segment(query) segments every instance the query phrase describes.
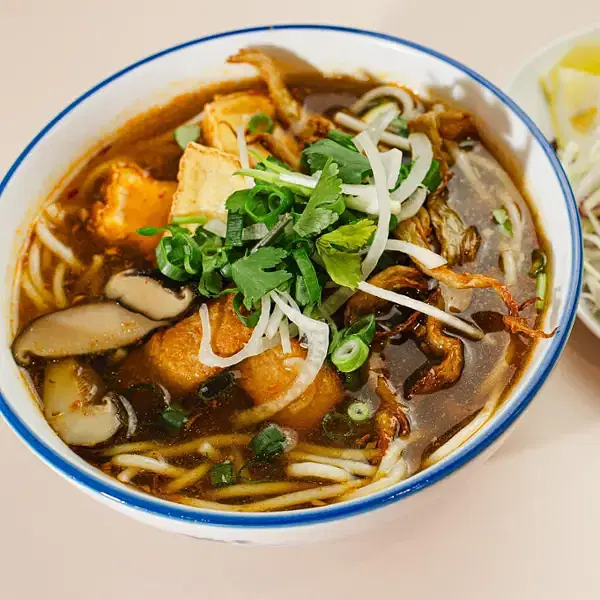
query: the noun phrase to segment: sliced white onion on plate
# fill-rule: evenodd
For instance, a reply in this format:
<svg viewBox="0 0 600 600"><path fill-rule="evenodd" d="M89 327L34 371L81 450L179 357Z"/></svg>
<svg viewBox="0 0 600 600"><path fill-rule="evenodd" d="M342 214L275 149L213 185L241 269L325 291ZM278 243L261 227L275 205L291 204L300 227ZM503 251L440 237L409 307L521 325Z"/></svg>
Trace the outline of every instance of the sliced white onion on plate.
<svg viewBox="0 0 600 600"><path fill-rule="evenodd" d="M408 199L401 203L396 203L392 202L392 212L397 216L399 223L415 216L423 205L424 204L428 194L428 190L423 186L419 186L411 195ZM396 213L395 206L400 207Z"/></svg>
<svg viewBox="0 0 600 600"><path fill-rule="evenodd" d="M396 184L402 164L402 159L403 155L401 150L395 148L385 152L380 153L381 159L387 172L387 185L388 189L393 189Z"/></svg>
<svg viewBox="0 0 600 600"><path fill-rule="evenodd" d="M397 251L405 253L419 262L429 269L434 269L444 265L447 263L446 259L430 250L422 247L415 244L395 239L388 239L385 249L389 251Z"/></svg>
<svg viewBox="0 0 600 600"><path fill-rule="evenodd" d="M287 390L272 400L239 413L233 419L236 428L241 428L264 421L284 409L301 395L313 383L326 359L329 345L329 328L326 323L312 319L304 315L298 310L290 306L275 290L269 295L291 322L295 323L305 336L308 348L306 357L295 380Z"/></svg>
<svg viewBox="0 0 600 600"><path fill-rule="evenodd" d="M200 318L202 326L202 335L198 358L201 363L207 366L211 366L224 368L228 368L240 362L246 358L259 354L264 350L263 337L269 322L270 317L271 299L269 295L267 295L261 299L261 314L257 324L249 340L242 350L229 357L220 357L213 352L211 345L212 334L208 309L207 304L202 304L199 311Z"/></svg>
<svg viewBox="0 0 600 600"><path fill-rule="evenodd" d="M399 202L403 201L413 194L422 183L430 168L433 160L433 150L431 142L425 133L413 133L409 135L410 147L414 163L407 177L395 191L391 195L392 199Z"/></svg>
<svg viewBox="0 0 600 600"><path fill-rule="evenodd" d="M478 340L483 338L484 334L481 330L450 314L436 307L400 294L375 286L364 281L362 281L357 285L360 290L369 294L399 305L404 306L431 316L474 339Z"/></svg>

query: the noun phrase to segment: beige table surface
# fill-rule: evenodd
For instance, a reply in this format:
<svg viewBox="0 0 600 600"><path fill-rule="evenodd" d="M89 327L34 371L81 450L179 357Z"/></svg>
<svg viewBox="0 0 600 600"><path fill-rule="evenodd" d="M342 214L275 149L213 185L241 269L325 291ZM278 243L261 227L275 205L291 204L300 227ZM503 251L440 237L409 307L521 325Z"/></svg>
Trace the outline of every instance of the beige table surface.
<svg viewBox="0 0 600 600"><path fill-rule="evenodd" d="M130 520L94 502L51 472L0 421L0 600L62 599L67 600L184 598L272 600L359 598L517 600L600 599L599 545L600 541L600 369L598 362L600 343L578 323L557 369L503 448L484 466L458 495L445 501L425 520L402 523L352 539L310 547L276 549L212 544L160 532ZM327 22L382 30L426 44L466 63L502 86L526 55L555 38L600 17L597 0L427 0L253 0L161 0L0 0L0 172L5 172L25 143L59 110L88 87L123 66L163 47L220 30L272 22Z"/></svg>

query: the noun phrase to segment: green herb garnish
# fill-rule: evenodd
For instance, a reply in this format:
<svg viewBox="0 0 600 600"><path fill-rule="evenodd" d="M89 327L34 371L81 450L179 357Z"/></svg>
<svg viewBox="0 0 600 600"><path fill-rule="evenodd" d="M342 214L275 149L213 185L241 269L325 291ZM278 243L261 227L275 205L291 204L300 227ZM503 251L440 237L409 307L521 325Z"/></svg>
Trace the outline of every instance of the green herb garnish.
<svg viewBox="0 0 600 600"><path fill-rule="evenodd" d="M343 183L354 184L359 184L367 176L371 174L371 169L369 161L361 154L354 149L349 148L347 144L342 144L337 142L332 139L323 139L309 146L303 151L302 158L308 166L311 173L318 171L324 170L327 163L332 161L337 165L338 170L337 174Z"/></svg>
<svg viewBox="0 0 600 600"><path fill-rule="evenodd" d="M274 128L274 123L271 117L264 113L258 113L251 117L248 123L248 131L253 134L260 133L271 133Z"/></svg>
<svg viewBox="0 0 600 600"><path fill-rule="evenodd" d="M187 125L183 125L177 128L173 132L173 137L182 150L185 150L188 144L196 141L200 138L201 132L201 127L197 124L189 124Z"/></svg>
<svg viewBox="0 0 600 600"><path fill-rule="evenodd" d="M505 236L512 237L513 233L512 224L507 212L504 208L499 209L492 210L492 216L494 221L498 224L500 232Z"/></svg>

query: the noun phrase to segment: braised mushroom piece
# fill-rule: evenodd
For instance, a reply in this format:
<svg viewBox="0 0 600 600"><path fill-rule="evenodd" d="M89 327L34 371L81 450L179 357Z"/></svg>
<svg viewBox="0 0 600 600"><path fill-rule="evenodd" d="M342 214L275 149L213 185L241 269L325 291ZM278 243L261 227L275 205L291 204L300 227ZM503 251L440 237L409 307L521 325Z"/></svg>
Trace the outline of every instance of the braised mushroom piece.
<svg viewBox="0 0 600 600"><path fill-rule="evenodd" d="M211 86L181 97L134 120L96 155L32 225L32 239L19 260L18 332L12 346L15 359L28 375L50 427L81 457L121 482L167 500L213 510L248 512L317 508L384 490L441 459L483 428L525 368L537 338L552 335L541 327L552 278L545 240L524 197L478 131L476 115L418 95L398 81L326 77L279 48L244 48L228 59L232 71L243 70L256 78Z"/></svg>

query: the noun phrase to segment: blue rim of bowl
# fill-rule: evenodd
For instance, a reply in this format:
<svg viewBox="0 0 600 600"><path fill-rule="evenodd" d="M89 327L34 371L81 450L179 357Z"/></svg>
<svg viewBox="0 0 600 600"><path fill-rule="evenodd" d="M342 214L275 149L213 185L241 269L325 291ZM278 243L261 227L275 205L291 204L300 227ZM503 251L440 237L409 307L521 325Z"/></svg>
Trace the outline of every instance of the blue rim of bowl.
<svg viewBox="0 0 600 600"><path fill-rule="evenodd" d="M168 48L136 62L107 78L83 94L64 109L35 136L10 168L0 184L0 196L21 164L42 138L70 112L87 98L116 79L141 66L182 49L216 39L275 30L310 30L340 32L398 44L434 57L458 69L482 85L512 110L521 120L544 150L558 178L567 206L573 246L574 267L568 289L569 309L563 314L557 335L550 341L551 347L538 368L539 374L527 384L519 399L490 425L487 433L474 443L456 451L450 458L380 493L355 501L321 508L271 514L229 513L192 508L132 493L126 486L91 475L68 461L47 445L32 432L0 393L0 412L17 435L39 456L62 474L85 488L119 504L157 517L214 526L250 528L274 528L318 524L346 518L388 505L432 485L450 475L492 444L517 418L529 404L549 375L565 344L574 321L582 274L582 242L576 205L567 177L549 144L530 118L504 93L480 75L462 64L438 52L398 37L366 30L331 25L287 24L239 29L203 37Z"/></svg>

